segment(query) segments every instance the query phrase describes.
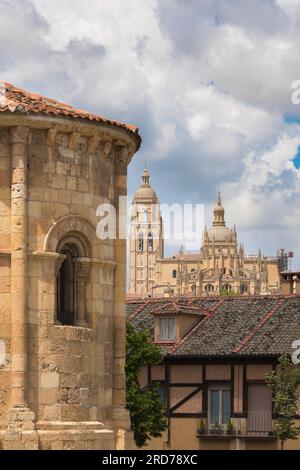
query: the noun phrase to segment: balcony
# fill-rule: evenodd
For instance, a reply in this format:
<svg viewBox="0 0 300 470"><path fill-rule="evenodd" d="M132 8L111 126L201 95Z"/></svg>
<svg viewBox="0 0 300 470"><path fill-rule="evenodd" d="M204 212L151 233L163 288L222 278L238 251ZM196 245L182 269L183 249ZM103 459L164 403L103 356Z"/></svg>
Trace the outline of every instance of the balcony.
<svg viewBox="0 0 300 470"><path fill-rule="evenodd" d="M225 424L221 425L217 424L213 424L207 425L205 419L204 425L202 421L197 430L197 437L202 438L226 439L243 438L251 440L261 439L272 440L276 439L273 428L272 413L271 411L249 411L246 417L233 418L230 420L231 424L229 426Z"/></svg>
<svg viewBox="0 0 300 470"><path fill-rule="evenodd" d="M253 439L275 439L274 428L273 430L272 411L248 411L247 417L242 424L240 431L240 436L243 437Z"/></svg>

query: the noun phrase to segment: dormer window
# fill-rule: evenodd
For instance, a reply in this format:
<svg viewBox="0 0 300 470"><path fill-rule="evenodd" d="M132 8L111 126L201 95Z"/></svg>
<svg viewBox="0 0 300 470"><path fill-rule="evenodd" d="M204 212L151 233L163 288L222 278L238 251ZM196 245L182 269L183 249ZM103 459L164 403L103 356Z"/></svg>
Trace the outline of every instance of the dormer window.
<svg viewBox="0 0 300 470"><path fill-rule="evenodd" d="M175 339L175 318L160 318L159 321L159 340L162 341L174 341Z"/></svg>

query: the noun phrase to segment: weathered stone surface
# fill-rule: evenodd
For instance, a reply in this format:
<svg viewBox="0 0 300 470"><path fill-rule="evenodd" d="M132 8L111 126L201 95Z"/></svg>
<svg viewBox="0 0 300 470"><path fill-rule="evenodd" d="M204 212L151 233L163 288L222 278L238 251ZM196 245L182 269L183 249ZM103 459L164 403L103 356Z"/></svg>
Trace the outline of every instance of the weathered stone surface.
<svg viewBox="0 0 300 470"><path fill-rule="evenodd" d="M120 147L131 148L131 157L139 144L130 128L96 121L81 122L72 114L73 120L48 116L13 115L8 111L0 113L0 420L5 429L0 431L0 448L11 449L84 449L115 449L118 429L128 429L128 414L124 410L124 419L113 420L114 408L124 401L124 329L120 328L115 309L124 300L125 288L124 266L125 258L125 244L120 250L114 240L101 241L96 237L97 218L96 209L100 203L114 203L120 192L117 186ZM58 277L66 257L62 248L66 246L76 247L74 293L74 325L63 324L58 318ZM105 424L98 421L104 416L111 429L105 429ZM114 402L114 387L122 397ZM15 99L27 99L21 90ZM119 264L121 276L116 278L115 269ZM126 176L121 183L126 188ZM114 368L114 356L119 358Z"/></svg>

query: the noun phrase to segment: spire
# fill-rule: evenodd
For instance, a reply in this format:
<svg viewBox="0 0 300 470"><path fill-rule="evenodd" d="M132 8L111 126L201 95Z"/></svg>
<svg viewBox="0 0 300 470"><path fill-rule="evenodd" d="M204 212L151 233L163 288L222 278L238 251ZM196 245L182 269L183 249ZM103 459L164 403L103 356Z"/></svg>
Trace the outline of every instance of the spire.
<svg viewBox="0 0 300 470"><path fill-rule="evenodd" d="M149 173L145 162L144 172L143 170L142 179L142 187L150 186L149 185L149 180L150 178Z"/></svg>
<svg viewBox="0 0 300 470"><path fill-rule="evenodd" d="M218 192L217 201L213 211L213 226L225 226L225 222L224 217L225 212L223 207L222 204L220 191Z"/></svg>

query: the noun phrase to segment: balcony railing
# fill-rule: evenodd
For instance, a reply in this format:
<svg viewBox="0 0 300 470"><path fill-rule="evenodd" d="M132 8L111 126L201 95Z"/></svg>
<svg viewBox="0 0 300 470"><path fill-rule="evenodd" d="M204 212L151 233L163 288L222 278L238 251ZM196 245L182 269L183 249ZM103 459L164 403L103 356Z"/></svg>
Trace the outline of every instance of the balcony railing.
<svg viewBox="0 0 300 470"><path fill-rule="evenodd" d="M245 435L250 436L268 436L273 434L272 413L271 411L248 411L246 422L245 431Z"/></svg>
<svg viewBox="0 0 300 470"><path fill-rule="evenodd" d="M272 418L272 411L248 411L246 417L240 418L232 418L230 428L225 424L221 425L217 424L206 425L207 419L205 425L197 429L197 437L209 437L222 438L226 437L233 438L237 437L240 438L274 438L274 434Z"/></svg>

